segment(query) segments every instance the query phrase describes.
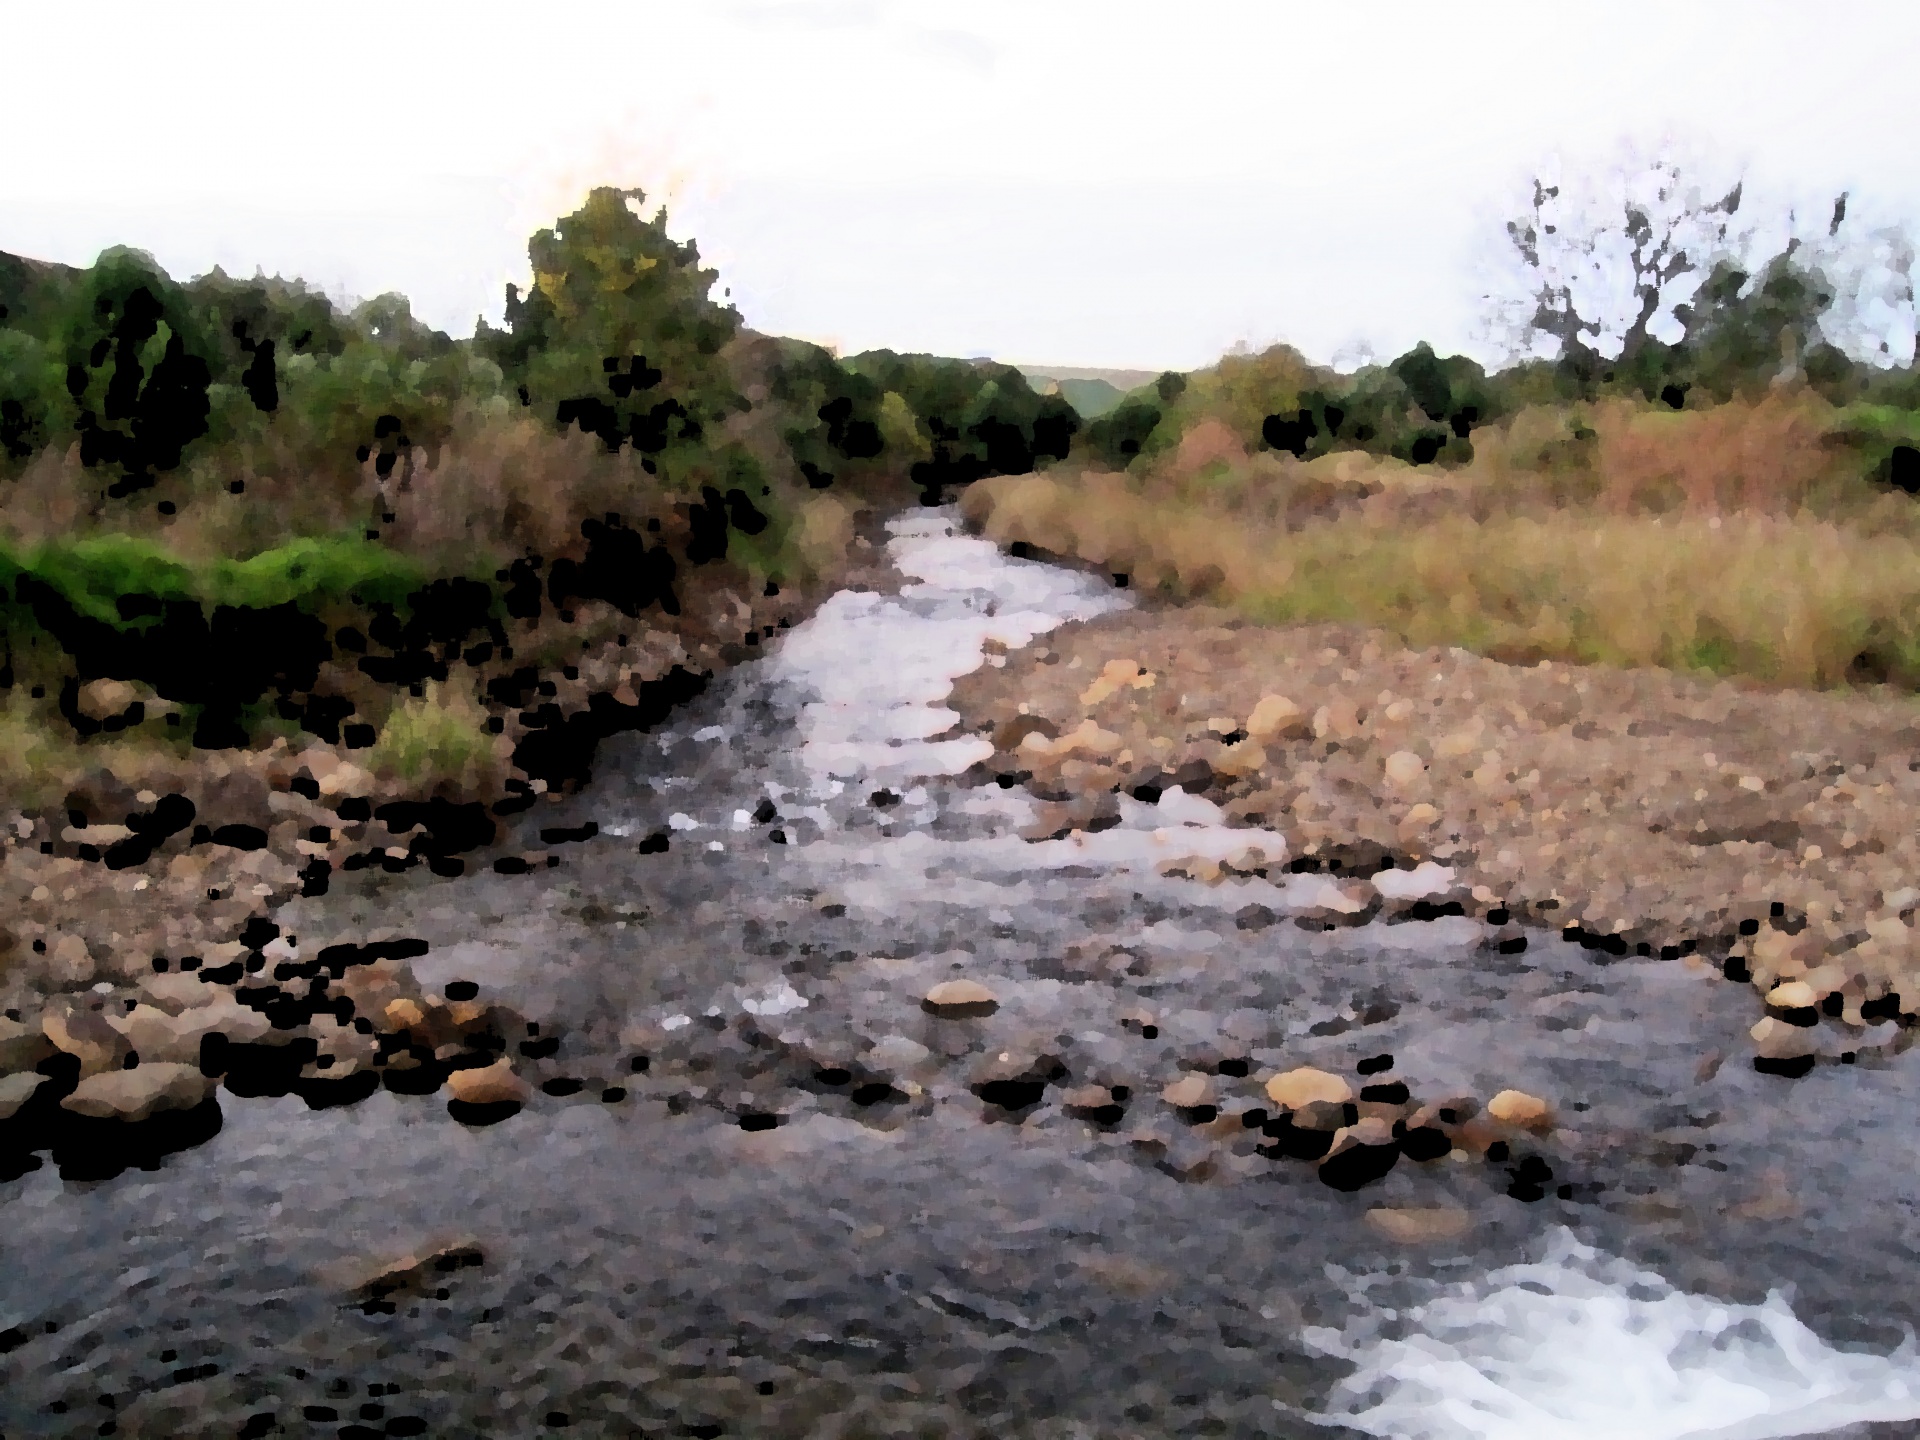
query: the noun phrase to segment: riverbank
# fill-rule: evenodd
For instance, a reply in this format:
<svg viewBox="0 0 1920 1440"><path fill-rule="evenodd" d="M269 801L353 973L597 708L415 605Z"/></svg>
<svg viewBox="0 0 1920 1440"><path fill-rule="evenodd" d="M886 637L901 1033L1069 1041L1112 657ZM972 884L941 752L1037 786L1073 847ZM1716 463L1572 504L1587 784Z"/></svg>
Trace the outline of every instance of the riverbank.
<svg viewBox="0 0 1920 1440"><path fill-rule="evenodd" d="M1134 610L1061 629L1044 644L1006 655L957 683L951 703L966 730L993 739L992 774L1020 777L1053 805L1039 832L1093 831L1117 822L1124 800L1180 786L1220 804L1230 822L1280 832L1293 869L1320 869L1352 880L1325 923L1356 923L1379 913L1390 887L1359 883L1384 868L1445 867L1445 884L1397 908L1425 913L1451 908L1505 926L1493 944L1516 950L1552 931L1608 955L1655 955L1717 965L1768 995L1773 1016L1754 1035L1761 1059L1790 1070L1897 1042L1920 1000L1920 946L1915 945L1913 805L1920 801L1920 732L1914 700L1884 687L1841 693L1765 689L1650 669L1504 664L1457 649L1409 649L1382 633L1352 626L1260 627L1221 610Z"/></svg>
<svg viewBox="0 0 1920 1440"><path fill-rule="evenodd" d="M536 831L500 846L511 817L586 782L604 738L651 725L806 616L826 595L878 572L878 511L845 507L832 555L816 546L817 572L803 585L754 585L736 566L703 566L681 580L674 608L632 616L604 600L573 598L493 622L493 637L440 656L445 678L407 687L345 655L323 667L314 689L357 699L360 713L387 711L383 724L334 723L331 739L306 731L223 750L161 744L122 725L86 741L56 741L58 717L14 722L15 761L34 764L35 796L14 791L0 852L0 1075L51 1083L0 1095L0 1122L14 1151L40 1141L53 1104L90 1077L139 1066L182 1064L277 1094L300 1088L317 1104L359 1097L393 1050L425 1067L435 1085L461 1063L484 1061L521 1032L519 1017L471 1006L454 1016L444 997L422 993L405 967L406 943L391 956L312 937L305 955L274 918L290 900L320 896L342 875L428 870L445 878L488 867L510 875L555 866L576 830ZM142 709L155 698L121 682L83 689ZM122 1110L134 1115L143 1103L131 1078ZM164 720L164 703L135 724Z"/></svg>

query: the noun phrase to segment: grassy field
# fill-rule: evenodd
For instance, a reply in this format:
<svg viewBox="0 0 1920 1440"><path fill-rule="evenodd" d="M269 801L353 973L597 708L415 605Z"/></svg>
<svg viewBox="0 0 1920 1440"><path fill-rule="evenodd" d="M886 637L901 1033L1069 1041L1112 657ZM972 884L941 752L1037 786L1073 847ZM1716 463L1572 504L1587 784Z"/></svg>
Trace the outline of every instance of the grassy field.
<svg viewBox="0 0 1920 1440"><path fill-rule="evenodd" d="M1860 681L1920 682L1920 512L1911 498L1861 477L1857 456L1838 441L1849 417L1810 395L1780 395L1688 413L1614 401L1582 409L1535 407L1475 434L1475 458L1461 467L1415 466L1350 450L1303 463L1283 454L1250 452L1228 425L1203 419L1173 449L1120 472L1080 464L984 481L966 497L967 513L993 538L1088 560L1168 598L1213 600L1267 624L1346 620L1380 627L1414 645L1455 644L1498 658L1695 669L1795 686L1825 687Z"/></svg>

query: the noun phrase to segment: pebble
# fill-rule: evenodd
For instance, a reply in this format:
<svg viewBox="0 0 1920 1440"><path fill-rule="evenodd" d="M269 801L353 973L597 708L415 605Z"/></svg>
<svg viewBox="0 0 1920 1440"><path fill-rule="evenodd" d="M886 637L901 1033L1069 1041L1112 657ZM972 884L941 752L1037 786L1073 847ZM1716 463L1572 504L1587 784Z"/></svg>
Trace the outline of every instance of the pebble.
<svg viewBox="0 0 1920 1440"><path fill-rule="evenodd" d="M1369 1227L1391 1240L1401 1244L1424 1244L1457 1239L1472 1229L1473 1217L1469 1211L1450 1208L1403 1208L1377 1207L1367 1211L1364 1218Z"/></svg>
<svg viewBox="0 0 1920 1440"><path fill-rule="evenodd" d="M1307 717L1299 706L1285 696L1265 693L1255 705L1244 726L1250 738L1265 739L1276 736L1303 733L1308 729Z"/></svg>
<svg viewBox="0 0 1920 1440"><path fill-rule="evenodd" d="M966 978L938 983L929 990L923 1000L923 1008L934 1014L949 1017L971 1017L992 1014L998 1007L998 1000L991 991L977 982Z"/></svg>
<svg viewBox="0 0 1920 1440"><path fill-rule="evenodd" d="M1812 986L1803 980L1793 980L1776 985L1766 996L1767 1006L1778 1009L1804 1009L1814 1007L1818 1002L1819 998Z"/></svg>
<svg viewBox="0 0 1920 1440"><path fill-rule="evenodd" d="M88 1075L120 1069L129 1048L124 1038L107 1023L98 1012L85 1009L50 1008L41 1016L41 1029L54 1047L79 1059L82 1073Z"/></svg>
<svg viewBox="0 0 1920 1440"><path fill-rule="evenodd" d="M1191 1109L1213 1103L1213 1089L1210 1077L1196 1072L1188 1074L1164 1087L1160 1098L1168 1105L1180 1109Z"/></svg>
<svg viewBox="0 0 1920 1440"><path fill-rule="evenodd" d="M1346 1079L1311 1067L1299 1067L1270 1078L1265 1087L1267 1096L1274 1104L1294 1111L1317 1100L1343 1105L1353 1099L1353 1091Z"/></svg>
<svg viewBox="0 0 1920 1440"><path fill-rule="evenodd" d="M1549 1123L1551 1110L1546 1101L1522 1091L1509 1089L1498 1093L1488 1103L1486 1109L1488 1115L1502 1124L1527 1129L1543 1128Z"/></svg>
<svg viewBox="0 0 1920 1440"><path fill-rule="evenodd" d="M490 1065L456 1070L448 1077L447 1083L453 1099L471 1105L492 1105L506 1103L525 1104L531 1093L529 1085L515 1073L510 1063L503 1059Z"/></svg>
<svg viewBox="0 0 1920 1440"><path fill-rule="evenodd" d="M1425 772L1426 766L1417 754L1404 750L1394 752L1386 757L1384 764L1385 778L1393 785L1403 787L1411 784Z"/></svg>
<svg viewBox="0 0 1920 1440"><path fill-rule="evenodd" d="M216 1081L202 1074L197 1065L172 1062L157 1062L88 1076L60 1103L65 1109L84 1116L128 1122L140 1122L161 1111L194 1109L212 1094Z"/></svg>
<svg viewBox="0 0 1920 1440"><path fill-rule="evenodd" d="M54 1052L54 1046L38 1027L0 1016L0 1071L20 1071L29 1070Z"/></svg>
<svg viewBox="0 0 1920 1440"><path fill-rule="evenodd" d="M28 1100L45 1080L45 1076L29 1072L8 1075L0 1079L0 1121L11 1119Z"/></svg>

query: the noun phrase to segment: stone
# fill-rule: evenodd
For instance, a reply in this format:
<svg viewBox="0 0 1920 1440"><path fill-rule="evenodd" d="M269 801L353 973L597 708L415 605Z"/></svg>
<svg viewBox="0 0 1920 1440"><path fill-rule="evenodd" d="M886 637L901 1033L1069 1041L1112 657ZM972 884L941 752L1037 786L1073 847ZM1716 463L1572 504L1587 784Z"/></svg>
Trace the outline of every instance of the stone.
<svg viewBox="0 0 1920 1440"><path fill-rule="evenodd" d="M46 973L59 988L77 988L94 980L98 965L84 940L79 935L65 934L60 936L50 945L45 962Z"/></svg>
<svg viewBox="0 0 1920 1440"><path fill-rule="evenodd" d="M1106 663L1100 674L1079 697L1081 704L1089 706L1097 705L1122 688L1152 688L1156 678L1132 659L1116 659Z"/></svg>
<svg viewBox="0 0 1920 1440"><path fill-rule="evenodd" d="M1268 763L1269 757L1263 745L1250 737L1229 746L1213 763L1213 768L1217 774L1231 778L1238 778L1259 773Z"/></svg>
<svg viewBox="0 0 1920 1440"><path fill-rule="evenodd" d="M55 1052L56 1047L39 1027L0 1016L0 1074L30 1070Z"/></svg>
<svg viewBox="0 0 1920 1440"><path fill-rule="evenodd" d="M143 1063L165 1061L198 1064L200 1039L205 1030L193 1020L172 1015L154 1006L139 1003L132 1011L122 1016L109 1017L106 1022L120 1033Z"/></svg>
<svg viewBox="0 0 1920 1440"><path fill-rule="evenodd" d="M1770 1008L1795 1010L1810 1008L1818 1003L1819 998L1813 986L1802 980L1785 981L1773 987L1766 996L1766 1003Z"/></svg>
<svg viewBox="0 0 1920 1440"><path fill-rule="evenodd" d="M1304 711L1289 698L1275 694L1267 694L1262 696L1246 720L1244 727L1249 737L1257 740L1304 735L1311 727Z"/></svg>
<svg viewBox="0 0 1920 1440"><path fill-rule="evenodd" d="M1312 1102L1325 1102L1344 1105L1353 1099L1353 1090L1344 1078L1310 1067L1299 1067L1272 1077L1266 1084L1266 1095L1275 1105L1294 1111Z"/></svg>
<svg viewBox="0 0 1920 1440"><path fill-rule="evenodd" d="M1191 1072L1163 1088L1161 1098L1166 1104L1178 1109L1192 1109L1212 1104L1214 1100L1213 1085L1209 1076L1196 1072Z"/></svg>
<svg viewBox="0 0 1920 1440"><path fill-rule="evenodd" d="M1294 1126L1300 1129L1330 1134L1346 1126L1348 1119L1348 1104L1329 1100L1313 1100L1293 1109L1290 1117Z"/></svg>
<svg viewBox="0 0 1920 1440"><path fill-rule="evenodd" d="M80 685L76 699L76 707L80 714L98 722L123 716L135 702L141 704L147 716L167 713L175 709L171 704L158 698L147 686L114 679L99 679Z"/></svg>
<svg viewBox="0 0 1920 1440"><path fill-rule="evenodd" d="M529 1085L515 1073L510 1062L503 1059L490 1065L456 1070L448 1077L447 1083L453 1099L469 1105L481 1106L511 1103L525 1104L531 1093Z"/></svg>
<svg viewBox="0 0 1920 1440"><path fill-rule="evenodd" d="M998 999L986 987L971 979L958 979L938 983L929 990L922 1001L923 1008L935 1015L950 1018L980 1017L993 1013L998 1007Z"/></svg>
<svg viewBox="0 0 1920 1440"><path fill-rule="evenodd" d="M877 1041L866 1059L868 1064L878 1069L893 1072L911 1070L926 1062L932 1053L928 1048L904 1036L888 1035Z"/></svg>
<svg viewBox="0 0 1920 1440"><path fill-rule="evenodd" d="M218 988L201 980L197 972L173 971L143 976L136 985L149 1004L176 1016L188 1009L211 1003L219 992Z"/></svg>
<svg viewBox="0 0 1920 1440"><path fill-rule="evenodd" d="M1451 1208L1402 1208L1376 1207L1367 1211L1364 1219L1370 1228L1389 1240L1406 1245L1428 1244L1459 1239L1473 1227L1474 1219L1469 1211Z"/></svg>
<svg viewBox="0 0 1920 1440"><path fill-rule="evenodd" d="M45 1081L47 1077L32 1072L24 1072L0 1077L0 1121L9 1120L21 1109Z"/></svg>
<svg viewBox="0 0 1920 1440"><path fill-rule="evenodd" d="M1428 803L1422 802L1409 808L1397 827L1399 837L1404 842L1417 838L1439 820L1440 813L1436 807Z"/></svg>
<svg viewBox="0 0 1920 1440"><path fill-rule="evenodd" d="M1790 1024L1773 1016L1767 1016L1753 1026L1749 1032L1759 1055L1767 1060L1795 1060L1812 1055L1817 1051L1813 1032L1808 1029Z"/></svg>
<svg viewBox="0 0 1920 1440"><path fill-rule="evenodd" d="M1509 1089L1498 1093L1487 1104L1486 1113L1498 1123L1516 1128L1535 1129L1545 1128L1550 1124L1551 1108L1546 1101L1519 1090Z"/></svg>
<svg viewBox="0 0 1920 1440"><path fill-rule="evenodd" d="M1426 765L1416 753L1402 750L1389 754L1384 761L1384 773L1388 782L1397 787L1405 787L1414 783L1425 773Z"/></svg>
<svg viewBox="0 0 1920 1440"><path fill-rule="evenodd" d="M88 1076L60 1103L64 1109L84 1116L134 1123L164 1111L191 1110L206 1101L213 1093L216 1081L202 1074L197 1066L183 1063L160 1062Z"/></svg>
<svg viewBox="0 0 1920 1440"><path fill-rule="evenodd" d="M41 1026L47 1040L61 1051L79 1060L82 1074L89 1075L121 1068L130 1047L122 1036L108 1024L98 1011L54 1005L42 1014Z"/></svg>
<svg viewBox="0 0 1920 1440"><path fill-rule="evenodd" d="M1117 1120L1121 1106L1110 1087L1097 1084L1088 1084L1065 1089L1060 1096L1060 1104L1070 1113L1087 1115L1110 1110L1114 1112Z"/></svg>
<svg viewBox="0 0 1920 1440"><path fill-rule="evenodd" d="M1385 1176L1399 1159L1399 1146L1390 1126L1383 1120L1369 1117L1335 1132L1332 1145L1319 1163L1319 1179L1333 1189L1351 1192Z"/></svg>

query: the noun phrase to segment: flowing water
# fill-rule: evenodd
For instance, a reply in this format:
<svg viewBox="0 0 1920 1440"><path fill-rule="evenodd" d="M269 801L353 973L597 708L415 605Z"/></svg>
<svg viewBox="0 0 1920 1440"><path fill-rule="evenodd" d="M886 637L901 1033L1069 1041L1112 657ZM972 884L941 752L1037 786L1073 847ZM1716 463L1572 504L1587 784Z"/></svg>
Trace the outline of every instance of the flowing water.
<svg viewBox="0 0 1920 1440"><path fill-rule="evenodd" d="M894 524L895 590L846 592L658 730L607 745L586 793L540 807L506 848L535 846L540 828L599 825L553 869L448 879L360 874L281 918L304 946L405 934L430 943L412 968L429 988L464 979L538 1024L522 1068L547 1086L520 1115L480 1129L455 1122L441 1097L385 1094L337 1110L223 1095L224 1128L154 1169L82 1184L45 1167L0 1187L0 1433L15 1435L1264 1435L1740 1437L1906 1433L1919 1412L1915 1057L1818 1069L1798 1082L1753 1073L1741 1049L1750 993L1682 963L1605 959L1548 937L1504 955L1466 918L1321 931L1287 924L1325 882L1286 871L1279 837L1225 826L1210 801L1171 790L1100 833L1029 843L1036 803L1021 790L972 783L990 748L940 703L991 640L1009 647L1126 602L1091 576L1002 556L934 510ZM1188 1064L1211 1072L1221 1110L1259 1101L1258 1073L1305 1062L1343 1072L1384 1053L1418 1098L1519 1088L1555 1099L1562 1123L1536 1154L1402 1163L1357 1193L1320 1184L1312 1165L1259 1153L1260 1133L1176 1114L1157 1095ZM961 975L987 984L1000 1006L986 1018L942 1019L919 1005L931 984ZM1104 1118L1066 1110L1068 1090L1095 1081L1127 1099ZM1237 876L1208 885L1165 872L1189 860L1230 861ZM382 1292L365 1283L406 1256L447 1256ZM1432 870L1384 877L1407 892L1445 880ZM1385 1211L1430 1225L1415 1244Z"/></svg>

